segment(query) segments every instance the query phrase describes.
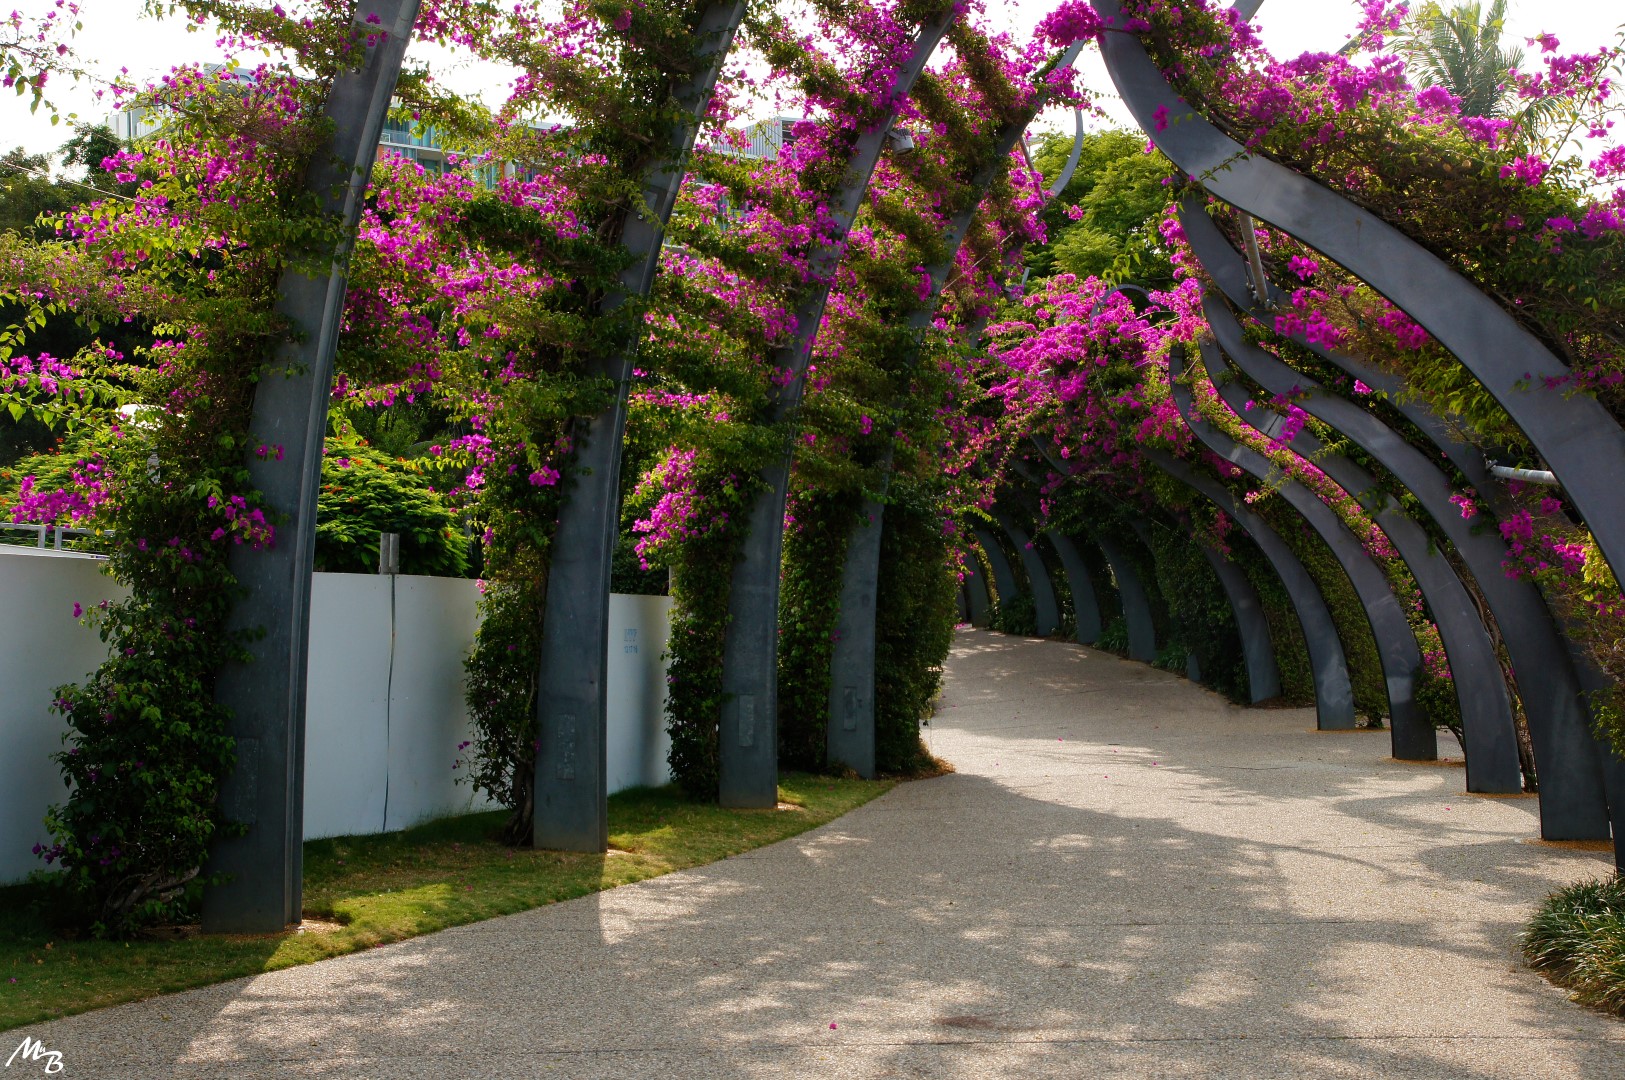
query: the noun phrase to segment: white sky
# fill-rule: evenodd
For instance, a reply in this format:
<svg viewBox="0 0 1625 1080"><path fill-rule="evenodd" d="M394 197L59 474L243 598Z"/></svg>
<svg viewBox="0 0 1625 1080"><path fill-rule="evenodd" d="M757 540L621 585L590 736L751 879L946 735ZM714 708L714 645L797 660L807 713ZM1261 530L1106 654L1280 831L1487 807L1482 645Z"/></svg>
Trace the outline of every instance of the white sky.
<svg viewBox="0 0 1625 1080"><path fill-rule="evenodd" d="M76 51L95 70L112 77L124 66L141 83L179 63L219 60L208 33L188 33L181 19L153 20L141 17L139 0L81 0L84 28L75 41ZM1312 50L1334 50L1347 39L1359 17L1352 0L1266 0L1256 19L1265 43L1277 56L1286 57ZM1618 0L1510 0L1508 36L1523 39L1544 31L1556 34L1566 51L1596 48L1614 39L1622 19ZM51 127L44 109L30 116L26 99L0 94L0 152L20 144L32 152L54 151L70 134L63 126ZM444 51L427 55L417 46L411 55L427 60L440 82L465 93L501 90L488 74ZM1022 41L1057 0L987 0L990 22L1008 28ZM93 97L94 83L75 86L58 85L53 96L64 114L75 112L82 121L101 121L109 109ZM1129 126L1128 114L1115 103L1109 78L1092 50L1080 62L1084 79L1116 122ZM54 0L11 0L26 15L34 15L54 5ZM1042 126L1060 126L1065 118L1053 114Z"/></svg>

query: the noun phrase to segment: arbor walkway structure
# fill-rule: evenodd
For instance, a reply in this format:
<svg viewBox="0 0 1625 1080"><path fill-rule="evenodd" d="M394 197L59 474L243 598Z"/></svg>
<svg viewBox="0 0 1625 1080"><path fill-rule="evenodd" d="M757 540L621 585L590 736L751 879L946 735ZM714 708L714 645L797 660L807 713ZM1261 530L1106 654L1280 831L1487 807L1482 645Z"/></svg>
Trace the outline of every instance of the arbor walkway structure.
<svg viewBox="0 0 1625 1080"><path fill-rule="evenodd" d="M950 657L944 698L930 729L931 750L956 764L955 774L902 785L841 819L794 839L708 866L358 954L58 1021L30 1029L80 1077L448 1076L698 1077L913 1076L956 1077L1198 1076L1599 1077L1625 1075L1625 1032L1613 1018L1577 1006L1518 961L1514 938L1529 908L1549 889L1608 866L1606 854L1532 841L1534 799L1463 796L1458 759L1434 765L1393 762L1382 731L1317 731L1313 709L1240 707L1175 675L1075 644L962 629Z"/></svg>
<svg viewBox="0 0 1625 1080"><path fill-rule="evenodd" d="M1445 458L1493 502L1489 463L1417 402L1395 405L1435 446L1433 461L1373 416L1276 367L1246 341L1243 321L1270 325L1283 283L1267 280L1257 252L1237 250L1209 217L1245 215L1303 242L1363 280L1450 351L1528 438L1572 500L1609 567L1625 569L1625 430L1587 393L1528 393L1530 380L1566 378L1569 368L1490 296L1412 238L1313 179L1247 149L1181 99L1112 0L1091 0L1105 28L1097 34L1115 88L1163 153L1202 189L1182 206L1183 231L1212 286L1204 302L1213 339L1169 366L1179 429L1253 477L1248 496L1158 449L1143 458L1221 509L1254 541L1288 600L1310 671L1316 727L1407 762L1439 758L1433 722L1417 700L1425 660L1383 572L1320 495L1289 480L1278 486L1302 526L1332 551L1374 640L1389 733L1356 734L1355 671L1325 595L1291 545L1248 503L1279 478L1267 460L1204 423L1182 376L1199 366L1219 384L1242 373L1263 385L1316 398L1307 410L1388 472L1422 509L1419 515L1371 492L1365 465L1300 444L1386 530L1437 619L1462 721L1470 793L1517 796L1530 773L1498 650L1504 644L1539 774L1538 826L1524 804L1457 801L1450 810L1497 835L1536 830L1547 841L1617 841L1625 824L1625 763L1591 732L1583 694L1602 685L1534 584L1504 580L1505 542L1455 515ZM278 306L303 337L255 390L252 441L292 449L286 467L256 466L256 483L281 521L282 545L238 552L231 569L246 589L234 627L268 626L249 664L227 669L216 695L234 710L237 770L223 790L229 817L247 829L216 844L214 869L232 877L209 891L203 917L209 931L276 932L299 919L304 672L317 488L346 270L362 194L418 3L394 0L355 16L370 49L366 66L335 81L328 104L333 142L307 180L343 233L326 277L286 274ZM920 15L875 124L855 135L827 193L833 228L808 251L807 284L795 295L794 333L773 350L767 424L786 439L747 505L748 529L729 575L714 731L716 789L723 805L770 811L777 800L779 582L798 411L826 305L878 162L913 142L897 125L910 92L960 12L946 4ZM605 850L605 624L620 505L620 459L636 340L591 372L615 393L595 418L572 429L574 464L558 518L536 693L535 836L540 845L595 853ZM1146 514L1131 536L1035 529L1032 512L1049 482L1070 479L1067 464L1034 432L1024 461L1009 461L998 506L964 527L975 536L993 582L972 574L963 608L979 624L1028 596L1040 634L1069 627L1083 646L1103 638L1116 605L1132 658L1155 660L1167 636L1147 590L1155 571L1154 530L1181 526ZM875 769L876 602L892 445L841 557L839 617L828 675L827 758L871 776ZM616 291L593 302L612 311L649 295L658 274L665 228L745 4L708 4L696 21L696 49L671 130L642 179L643 208L621 207L613 229L629 262ZM980 154L957 160L943 260L926 268L907 328L920 338L937 316L956 252L1051 85L1037 81L1031 109L991 126ZM1241 699L1261 703L1281 692L1283 668L1256 586L1211 544L1197 558L1223 589ZM1369 752L1359 779L1338 773L1351 801L1441 797L1454 771L1407 772ZM1065 690L1134 713L1134 692L1173 685L1135 668L1141 680ZM1079 847L1113 855L1103 837L1133 838L1090 805L1056 837L1097 836ZM950 1029L1016 1035L1049 1022L970 1012L941 1020ZM1197 695L1192 725L1221 714L1239 730L1282 733L1283 711L1235 716ZM1199 849L1186 808L1161 807L1159 844ZM1319 358L1376 386L1396 382L1364 361L1302 340ZM1268 761L1288 752L1262 736L1222 751L1223 759ZM884 805L901 805L974 784L967 775L900 793ZM961 732L962 766L1000 752L996 738ZM1212 873L1245 880L1248 855L1218 847ZM1254 416L1239 385L1221 391L1237 415L1270 434L1271 416ZM1219 906L1291 908L1289 896L1265 903L1238 884ZM1460 549L1455 563L1439 555L1419 523L1424 514ZM1108 875L1173 888L1127 855ZM1213 654L1185 658L1192 680L1225 678ZM1348 951L1380 956L1398 940L1351 938ZM1079 53L1072 40L1034 78L1046 80ZM1110 666L1097 655L1055 646L1060 662ZM1078 797L1070 788L1060 803L1009 804L1010 821ZM1007 884L1040 890L1046 871L1036 865ZM1559 856L1510 847L1536 865L1569 866ZM1414 825L1384 817L1365 824L1404 833ZM1218 1001L1234 990L1221 980L1200 991ZM1310 750L1282 771L1314 772ZM398 955L434 956L435 945L407 945ZM1327 812L1345 825L1363 814L1347 807ZM1375 890L1367 910L1397 907ZM447 936L479 943L485 929ZM391 28L376 43L367 22ZM1270 797L1309 798L1288 786ZM983 827L1005 819L976 810ZM956 693L979 693L962 675ZM907 372L918 357L893 358Z"/></svg>

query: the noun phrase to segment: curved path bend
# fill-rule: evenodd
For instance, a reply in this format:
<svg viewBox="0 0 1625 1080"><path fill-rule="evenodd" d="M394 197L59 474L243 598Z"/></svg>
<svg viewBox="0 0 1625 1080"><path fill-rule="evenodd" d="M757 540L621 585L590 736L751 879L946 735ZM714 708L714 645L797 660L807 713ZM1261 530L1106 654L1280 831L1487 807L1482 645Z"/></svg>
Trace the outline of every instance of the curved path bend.
<svg viewBox="0 0 1625 1080"><path fill-rule="evenodd" d="M1534 800L1464 796L1460 769L1388 762L1386 733L1315 733L1312 710L1241 710L1177 677L1078 646L964 630L956 642L931 746L959 768L954 776L904 785L854 813L793 840L695 870L359 954L24 1029L64 1055L66 1077L591 1077L724 1078L887 1077L1625 1077L1625 1025L1577 1006L1519 964L1513 940L1524 916L1550 888L1609 869L1608 855L1538 845Z"/></svg>

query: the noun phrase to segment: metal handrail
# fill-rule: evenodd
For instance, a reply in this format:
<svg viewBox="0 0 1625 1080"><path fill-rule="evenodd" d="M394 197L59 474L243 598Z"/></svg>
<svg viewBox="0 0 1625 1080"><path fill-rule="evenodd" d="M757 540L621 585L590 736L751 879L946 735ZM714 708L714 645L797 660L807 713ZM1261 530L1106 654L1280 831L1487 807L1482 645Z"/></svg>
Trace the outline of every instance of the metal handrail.
<svg viewBox="0 0 1625 1080"><path fill-rule="evenodd" d="M52 523L24 523L0 521L0 529L34 533L37 537L37 542L33 547L39 550L49 550L64 551L63 542L65 536L109 536L113 535L110 531L104 530L100 531L59 525ZM51 545L47 545L47 534L53 534Z"/></svg>

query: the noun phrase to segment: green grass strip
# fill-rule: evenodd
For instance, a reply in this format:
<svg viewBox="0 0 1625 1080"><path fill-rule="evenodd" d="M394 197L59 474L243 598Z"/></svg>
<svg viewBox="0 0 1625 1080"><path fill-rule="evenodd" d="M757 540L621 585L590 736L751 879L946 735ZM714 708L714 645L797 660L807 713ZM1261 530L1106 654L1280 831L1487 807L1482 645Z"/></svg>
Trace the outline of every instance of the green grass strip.
<svg viewBox="0 0 1625 1080"><path fill-rule="evenodd" d="M1527 960L1555 983L1573 991L1576 1001L1625 1016L1625 877L1581 881L1549 896L1524 930L1521 943Z"/></svg>
<svg viewBox="0 0 1625 1080"><path fill-rule="evenodd" d="M112 1005L315 961L455 926L513 913L693 867L782 840L831 820L887 791L894 783L793 774L781 778L780 799L797 809L734 810L688 801L672 788L636 789L609 798L611 854L599 856L508 848L492 839L502 812L443 819L397 833L317 840L305 843L304 917L335 924L301 932L258 936L179 934L167 939L120 942L64 938L41 916L38 887L22 885L0 889L0 1030Z"/></svg>

